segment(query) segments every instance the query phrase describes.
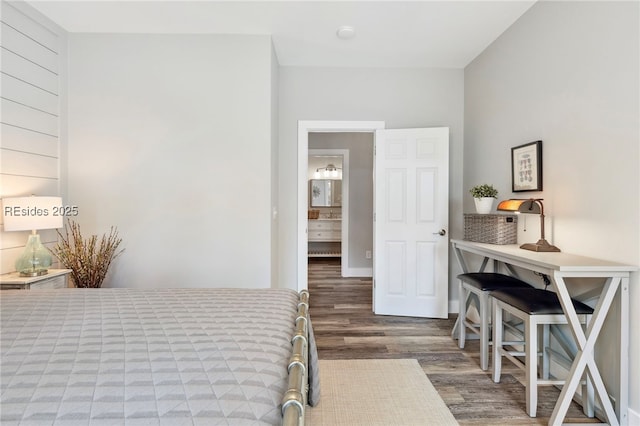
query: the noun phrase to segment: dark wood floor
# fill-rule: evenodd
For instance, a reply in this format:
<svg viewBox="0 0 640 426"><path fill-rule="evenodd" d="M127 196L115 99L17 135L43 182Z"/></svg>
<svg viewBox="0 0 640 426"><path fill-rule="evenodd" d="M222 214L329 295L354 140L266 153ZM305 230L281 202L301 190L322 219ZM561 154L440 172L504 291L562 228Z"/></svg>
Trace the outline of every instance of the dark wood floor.
<svg viewBox="0 0 640 426"><path fill-rule="evenodd" d="M479 368L478 340L468 341L465 349L460 349L450 335L456 316L446 320L372 315L372 279L340 278L340 260L336 258L312 258L309 266L310 313L318 347L320 359L412 358L418 360L424 371L456 418L461 425L546 425L560 391L552 387L541 388L539 392L538 418L529 418L525 411L525 391L522 382L524 375L508 361L504 362L501 383L495 385L490 375ZM584 423L593 420L585 417L578 405L573 404L569 411L566 421Z"/></svg>

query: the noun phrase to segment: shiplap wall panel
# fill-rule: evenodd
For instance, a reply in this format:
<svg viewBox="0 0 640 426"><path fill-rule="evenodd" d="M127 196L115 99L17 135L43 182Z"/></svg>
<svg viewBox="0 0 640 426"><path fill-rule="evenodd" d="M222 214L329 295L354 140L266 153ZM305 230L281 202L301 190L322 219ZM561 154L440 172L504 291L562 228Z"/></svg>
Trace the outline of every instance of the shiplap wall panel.
<svg viewBox="0 0 640 426"><path fill-rule="evenodd" d="M27 176L22 176L2 175L0 187L2 190L2 197L15 197L32 195L51 195L55 196L59 193L58 188L58 179L46 179ZM0 222L2 219L2 215L0 215Z"/></svg>
<svg viewBox="0 0 640 426"><path fill-rule="evenodd" d="M46 106L52 101L39 101L40 108L53 112L57 111L58 75L23 58L10 51L3 51L2 59L3 79L2 83L3 85L20 83L27 86L21 89L29 89L28 85L33 87L28 93L37 93L41 97L54 100L53 105L53 109L49 110ZM13 99L16 95L15 90L12 95L2 93L4 96ZM23 96L22 92L17 95Z"/></svg>
<svg viewBox="0 0 640 426"><path fill-rule="evenodd" d="M1 27L3 48L28 60L44 68L57 73L58 69L58 56L57 52L35 40L21 31L25 28L16 28L3 22Z"/></svg>
<svg viewBox="0 0 640 426"><path fill-rule="evenodd" d="M2 256L0 256L0 267L2 268L2 272L5 273L15 271L15 260L21 255L24 250L24 246L19 248L10 248L1 250ZM9 233L3 233L6 237ZM18 233L21 235L23 233Z"/></svg>
<svg viewBox="0 0 640 426"><path fill-rule="evenodd" d="M0 124L0 133L2 140L1 147L9 150L20 151L30 153L36 153L52 157L59 157L58 142L58 138L53 136L48 135L9 125Z"/></svg>
<svg viewBox="0 0 640 426"><path fill-rule="evenodd" d="M62 46L59 36L65 36L65 32L25 3L10 4L1 0L0 57L0 93L2 113L0 128L2 139L0 146L0 197L24 196L28 195L53 196L60 195L60 89L62 81L59 71L62 67L63 61L59 53ZM15 271L15 260L23 251L29 232L6 232L2 229L0 236L0 274ZM39 231L44 244L51 246L57 235L54 231Z"/></svg>
<svg viewBox="0 0 640 426"><path fill-rule="evenodd" d="M31 130L53 136L58 136L58 116L44 112L28 106L4 99L1 100L2 118L3 123Z"/></svg>
<svg viewBox="0 0 640 426"><path fill-rule="evenodd" d="M0 165L5 175L20 175L41 178L54 179L58 179L58 160L57 158L36 154L26 153L18 151L7 150L3 150L1 161ZM37 195L50 195L48 194L34 194Z"/></svg>
<svg viewBox="0 0 640 426"><path fill-rule="evenodd" d="M2 21L6 24L15 28L38 43L48 48L53 51L58 51L59 41L59 35L37 22L31 17L27 16L22 12L10 5L6 5L9 7L3 7L2 12Z"/></svg>

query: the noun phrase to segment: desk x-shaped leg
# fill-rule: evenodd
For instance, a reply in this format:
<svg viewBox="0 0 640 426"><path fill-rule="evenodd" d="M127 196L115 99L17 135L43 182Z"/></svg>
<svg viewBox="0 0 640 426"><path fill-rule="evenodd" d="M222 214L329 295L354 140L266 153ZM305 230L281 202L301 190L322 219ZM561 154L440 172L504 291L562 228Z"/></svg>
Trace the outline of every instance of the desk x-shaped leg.
<svg viewBox="0 0 640 426"><path fill-rule="evenodd" d="M554 275L554 285L578 347L577 353L572 364L567 380L562 388L560 396L549 421L549 425L560 425L565 417L573 396L575 393L583 375L586 369L593 383L608 422L612 426L619 425L614 408L611 402L594 358L594 347L608 312L621 281L621 277L611 277L607 279L585 334L572 303L564 278L568 276L576 277L576 273L566 274L555 270ZM593 276L593 274L585 274L585 276Z"/></svg>

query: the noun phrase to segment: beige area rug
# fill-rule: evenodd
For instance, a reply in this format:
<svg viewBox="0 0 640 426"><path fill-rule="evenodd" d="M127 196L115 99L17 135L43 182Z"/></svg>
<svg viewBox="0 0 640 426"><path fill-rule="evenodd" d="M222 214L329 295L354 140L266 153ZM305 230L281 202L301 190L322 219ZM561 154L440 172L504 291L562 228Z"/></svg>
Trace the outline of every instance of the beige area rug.
<svg viewBox="0 0 640 426"><path fill-rule="evenodd" d="M320 360L320 385L321 395L319 404L314 407L307 407L305 421L307 426L367 425L402 426L435 425L459 425L415 359L375 359L373 360Z"/></svg>

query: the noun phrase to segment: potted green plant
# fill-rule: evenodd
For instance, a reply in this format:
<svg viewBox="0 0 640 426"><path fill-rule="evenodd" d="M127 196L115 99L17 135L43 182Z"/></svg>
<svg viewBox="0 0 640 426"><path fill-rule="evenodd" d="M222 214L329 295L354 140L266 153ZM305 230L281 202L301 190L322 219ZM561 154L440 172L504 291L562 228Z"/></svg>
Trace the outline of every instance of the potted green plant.
<svg viewBox="0 0 640 426"><path fill-rule="evenodd" d="M491 212L493 205L493 201L497 198L498 192L492 185L486 184L480 184L482 185L477 185L471 188L470 192L473 196L477 213L482 214L487 214Z"/></svg>

